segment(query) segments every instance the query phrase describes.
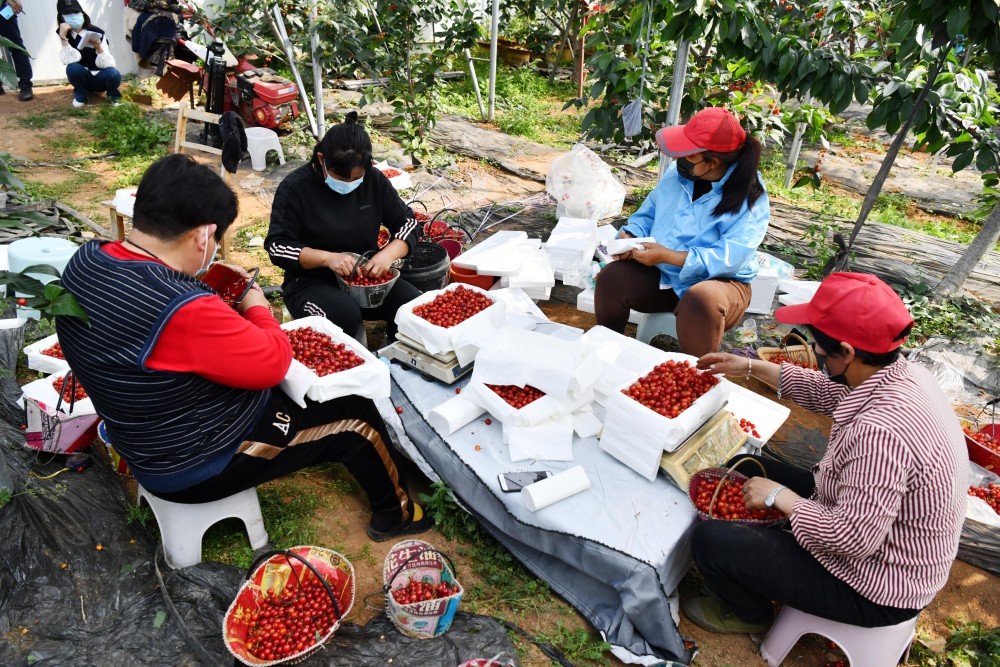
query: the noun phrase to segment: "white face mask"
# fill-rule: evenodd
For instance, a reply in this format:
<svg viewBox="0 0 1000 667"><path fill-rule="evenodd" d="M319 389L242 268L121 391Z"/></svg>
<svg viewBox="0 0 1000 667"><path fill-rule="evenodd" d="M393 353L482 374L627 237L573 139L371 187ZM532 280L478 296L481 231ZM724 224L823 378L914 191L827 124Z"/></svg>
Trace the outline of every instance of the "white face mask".
<svg viewBox="0 0 1000 667"><path fill-rule="evenodd" d="M215 247L210 257L207 250L209 238L209 226L205 225L205 245L201 267L194 275L195 278L205 274L215 259L219 246L218 242L213 240L215 244Z"/></svg>

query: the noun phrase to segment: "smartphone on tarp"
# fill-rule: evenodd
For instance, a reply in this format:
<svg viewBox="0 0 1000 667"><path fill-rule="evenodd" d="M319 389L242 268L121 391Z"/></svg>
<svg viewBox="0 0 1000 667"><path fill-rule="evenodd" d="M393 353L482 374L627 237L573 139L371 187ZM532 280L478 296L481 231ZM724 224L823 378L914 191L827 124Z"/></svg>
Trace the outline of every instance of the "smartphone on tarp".
<svg viewBox="0 0 1000 667"><path fill-rule="evenodd" d="M551 471L527 471L525 472L512 472L502 473L498 475L499 482L501 490L506 493L519 492L523 487L552 476Z"/></svg>

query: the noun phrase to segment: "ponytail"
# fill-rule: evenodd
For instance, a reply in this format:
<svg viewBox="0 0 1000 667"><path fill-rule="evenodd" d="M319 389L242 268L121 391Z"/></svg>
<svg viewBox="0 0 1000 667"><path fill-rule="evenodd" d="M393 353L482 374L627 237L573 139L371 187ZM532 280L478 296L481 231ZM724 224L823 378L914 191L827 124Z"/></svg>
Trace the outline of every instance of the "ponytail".
<svg viewBox="0 0 1000 667"><path fill-rule="evenodd" d="M369 136L360 122L357 111L352 111L347 114L344 122L331 127L314 148L311 162L316 173L322 177L322 167L317 156L322 153L327 170L343 178L350 178L352 170L359 166L368 169L372 163L372 144Z"/></svg>
<svg viewBox="0 0 1000 667"><path fill-rule="evenodd" d="M752 208L757 199L765 193L758 176L758 171L763 147L756 138L748 134L743 145L739 150L727 153L721 153L706 151L702 153L706 158L716 158L726 165L737 163L735 168L724 185L722 197L713 212L716 216L728 213L737 213L746 201L748 208Z"/></svg>

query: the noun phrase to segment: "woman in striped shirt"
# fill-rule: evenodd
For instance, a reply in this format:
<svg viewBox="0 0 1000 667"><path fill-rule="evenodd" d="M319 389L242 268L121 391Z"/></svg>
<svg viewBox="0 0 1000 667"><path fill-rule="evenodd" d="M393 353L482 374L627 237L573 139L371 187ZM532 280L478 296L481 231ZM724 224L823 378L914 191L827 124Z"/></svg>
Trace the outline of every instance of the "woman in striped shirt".
<svg viewBox="0 0 1000 667"><path fill-rule="evenodd" d="M808 325L816 341L816 352L825 373L718 353L704 355L698 367L731 375L751 376L779 387L779 396L833 419L829 445L821 461L810 471L762 458L768 477L752 476L742 490L748 508L776 508L790 518L790 531L712 520L696 525L692 539L693 558L713 595L686 600L685 613L696 624L716 632L765 632L774 618L773 600L830 620L866 627L894 625L916 616L945 584L956 553L965 510L967 459L961 428L948 401L930 373L899 355L914 320L891 287L868 274L835 273L825 280L810 303L779 308L774 315L780 322ZM747 466L747 476L761 474Z"/></svg>

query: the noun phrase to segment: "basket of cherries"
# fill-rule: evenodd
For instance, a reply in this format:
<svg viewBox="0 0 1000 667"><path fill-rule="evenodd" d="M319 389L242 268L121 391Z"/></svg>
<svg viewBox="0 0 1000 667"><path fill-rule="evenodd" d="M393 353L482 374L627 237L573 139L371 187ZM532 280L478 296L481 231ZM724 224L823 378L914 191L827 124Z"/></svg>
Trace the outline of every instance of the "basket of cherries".
<svg viewBox="0 0 1000 667"><path fill-rule="evenodd" d="M759 465L766 478L766 469L755 459L746 457L737 461L729 468L720 467L703 469L692 475L688 487L688 494L701 519L718 519L737 522L749 525L765 526L777 524L785 519L785 514L775 509L750 509L745 506L742 493L743 484L749 479L744 475L735 471L736 467L745 462L752 462Z"/></svg>

